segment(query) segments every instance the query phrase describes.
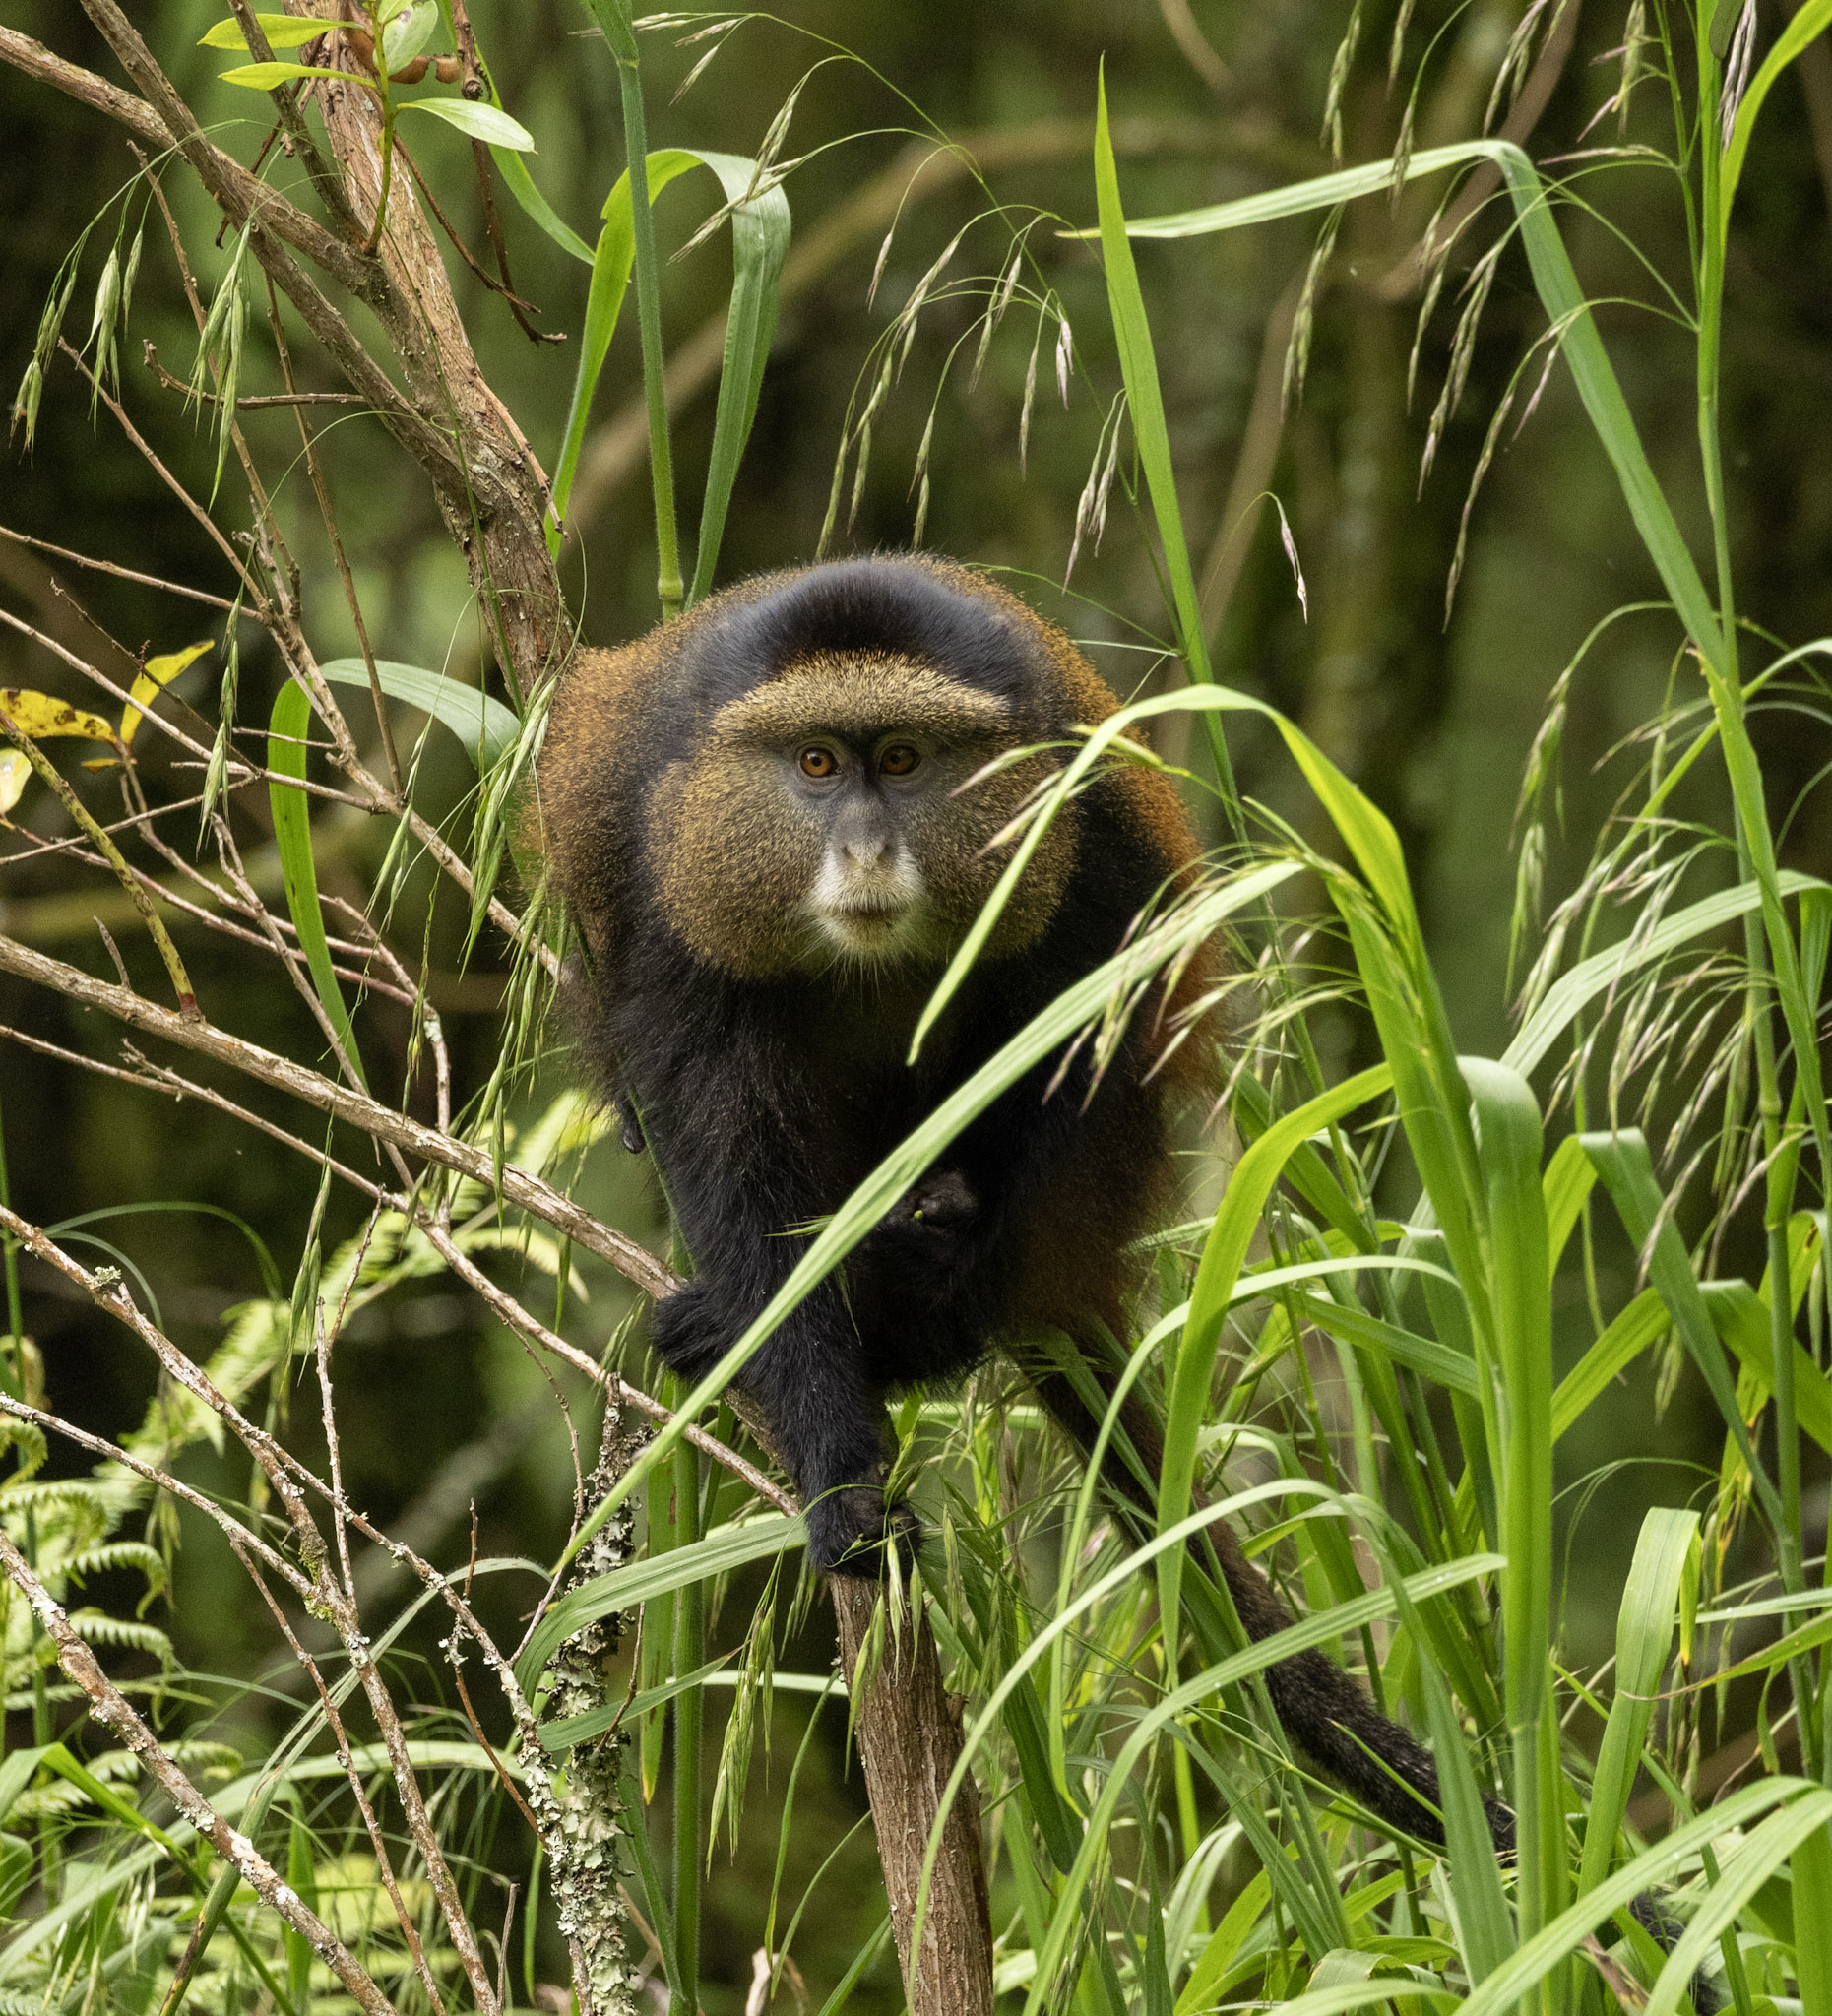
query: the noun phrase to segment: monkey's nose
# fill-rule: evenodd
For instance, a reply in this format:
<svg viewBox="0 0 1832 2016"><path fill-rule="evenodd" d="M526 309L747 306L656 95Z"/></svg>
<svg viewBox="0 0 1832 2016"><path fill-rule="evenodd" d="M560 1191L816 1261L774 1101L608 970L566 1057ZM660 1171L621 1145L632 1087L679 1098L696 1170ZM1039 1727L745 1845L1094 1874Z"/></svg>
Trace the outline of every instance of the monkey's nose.
<svg viewBox="0 0 1832 2016"><path fill-rule="evenodd" d="M849 865L863 871L877 870L888 864L892 850L888 840L877 836L862 836L845 841L843 851Z"/></svg>

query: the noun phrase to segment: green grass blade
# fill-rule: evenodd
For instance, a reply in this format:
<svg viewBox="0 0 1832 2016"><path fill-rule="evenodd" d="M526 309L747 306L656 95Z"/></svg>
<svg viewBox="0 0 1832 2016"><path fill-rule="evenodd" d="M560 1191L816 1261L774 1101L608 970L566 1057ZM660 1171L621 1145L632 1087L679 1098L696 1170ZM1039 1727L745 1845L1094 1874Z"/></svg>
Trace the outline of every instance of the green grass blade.
<svg viewBox="0 0 1832 2016"><path fill-rule="evenodd" d="M630 0L586 0L601 31L617 70L634 238L634 275L636 284L658 557L658 592L663 621L677 613L682 596L673 473L667 412L660 306L660 284L653 221L653 191L649 184L645 103L640 71L640 57Z"/></svg>
<svg viewBox="0 0 1832 2016"><path fill-rule="evenodd" d="M1671 1328L1671 1318L1657 1289L1644 1290L1614 1318L1558 1386L1552 1400L1552 1434L1555 1441L1567 1432L1584 1411L1611 1385L1629 1363Z"/></svg>
<svg viewBox="0 0 1832 2016"><path fill-rule="evenodd" d="M509 190L525 213L558 245L571 256L589 266L593 263L593 248L561 220L536 184L520 153L507 148L491 147L491 156Z"/></svg>
<svg viewBox="0 0 1832 2016"><path fill-rule="evenodd" d="M1548 1276L1555 1274L1561 1255L1596 1180L1596 1171L1575 1136L1565 1136L1548 1163L1543 1179L1544 1205L1547 1220Z"/></svg>
<svg viewBox="0 0 1832 2016"><path fill-rule="evenodd" d="M1546 1719L1551 1708L1547 1651L1552 1643L1552 1549L1551 1316L1548 1233L1541 1174L1542 1127L1539 1109L1524 1077L1485 1058L1461 1060L1477 1122L1477 1151L1485 1179L1496 1366L1501 1380L1505 1461L1501 1469L1502 1529L1508 1565L1503 1581L1505 1713L1513 1738L1519 1911L1522 1930L1530 1933L1553 1914L1559 1893L1563 1831L1556 1785L1543 1767Z"/></svg>
<svg viewBox="0 0 1832 2016"><path fill-rule="evenodd" d="M1760 905L1760 892L1747 884L1714 894L1673 914L1644 938L1592 955L1558 979L1504 1052L1502 1060L1521 1073L1532 1073L1584 1006L1626 980L1630 976L1685 944L1741 917ZM1782 896L1829 888L1816 877L1784 871L1777 880Z"/></svg>
<svg viewBox="0 0 1832 2016"><path fill-rule="evenodd" d="M1755 1383L1758 1403L1774 1390L1774 1364L1769 1308L1744 1281L1702 1283L1702 1293L1719 1337L1731 1348ZM1832 1382L1798 1342L1793 1345L1797 1424L1824 1449L1832 1453Z"/></svg>
<svg viewBox="0 0 1832 2016"><path fill-rule="evenodd" d="M1692 1511L1654 1507L1645 1516L1622 1596L1617 1623L1614 1691L1595 1769L1578 1884L1579 1895L1592 1889L1611 1871L1618 1833L1641 1758L1662 1671L1666 1665L1686 1583L1696 1590L1699 1561L1699 1519Z"/></svg>
<svg viewBox="0 0 1832 2016"><path fill-rule="evenodd" d="M602 209L602 222L596 250L591 254L592 276L572 398L552 487L555 517L547 532L549 550L558 551L566 509L597 387L620 315L634 265L636 232L628 169L614 183ZM663 188L697 163L699 157L689 150L671 149L652 153L647 159L648 193L651 206Z"/></svg>
<svg viewBox="0 0 1832 2016"><path fill-rule="evenodd" d="M376 675L384 692L435 718L464 743L479 773L488 770L515 744L521 725L513 711L482 690L421 667L379 659L375 662ZM321 662L319 669L329 682L369 690L368 672L362 660L347 658Z"/></svg>
<svg viewBox="0 0 1832 2016"><path fill-rule="evenodd" d="M1421 152L1404 160L1398 179L1405 181L1483 160L1499 169L1513 203L1541 303L1555 330L1587 412L1615 470L1635 524L1691 637L1712 665L1724 664L1724 644L1715 609L1652 469L1569 260L1538 172L1520 147L1499 139L1480 139ZM1176 238L1201 235L1329 208L1393 186L1396 166L1389 160L1301 182L1264 195L1127 224L1130 237Z"/></svg>
<svg viewBox="0 0 1832 2016"><path fill-rule="evenodd" d="M271 808L288 910L318 996L342 1044L349 1070L366 1091L354 1033L333 968L320 905L311 844L308 795L281 779L305 779L311 705L306 689L290 678L282 687L272 710L268 747Z"/></svg>
<svg viewBox="0 0 1832 2016"><path fill-rule="evenodd" d="M1160 1699L1140 1717L1106 1777L1086 1828L1074 1870L1064 1879L1048 1940L1041 1951L1026 2016L1041 2016L1043 1998L1068 1944L1081 1931L1080 1900L1106 1843L1133 1771L1162 1731L1224 1688L1250 1677L1297 1652L1394 1612L1399 1605L1393 1588L1384 1585L1323 1612L1315 1613L1215 1664ZM1477 1578L1500 1565L1497 1556L1474 1556L1407 1578L1399 1587L1415 1603ZM970 1733L941 1802L942 1811L932 1831L918 1900L919 1922L942 1822L988 1714L983 1709ZM1307 1940L1319 1953L1335 1942L1320 1923L1307 1933ZM1283 1480L1259 1490L1297 1488L1294 1480ZM1019 1672L1050 1634L1044 1632L1027 1654ZM1334 1496L1319 1486L1309 1487L1321 1497ZM1152 1546L1163 1545L1170 1537L1162 1534ZM1240 1493L1234 1504L1259 1493ZM1206 1524L1207 1512L1195 1518Z"/></svg>
<svg viewBox="0 0 1832 2016"><path fill-rule="evenodd" d="M749 196L759 170L749 158L704 152L698 158L719 176L732 210L733 276L713 439L708 466L694 574L687 598L689 605L710 592L735 476L752 428L778 312L778 284L790 239L790 214L785 191L776 185Z"/></svg>
<svg viewBox="0 0 1832 2016"><path fill-rule="evenodd" d="M1361 1351L1380 1353L1451 1391L1477 1396L1480 1377L1473 1358L1462 1350L1372 1316L1355 1303L1341 1302L1318 1295L1299 1295L1295 1305L1308 1322L1323 1332L1343 1339Z"/></svg>
<svg viewBox="0 0 1832 2016"><path fill-rule="evenodd" d="M1113 324L1134 436L1164 554L1181 651L1189 678L1206 684L1213 679L1197 590L1185 536L1154 346L1119 195L1116 164L1109 130L1103 62L1098 83L1095 168L1100 237L1110 318ZM1237 827L1239 817L1232 766L1218 720L1205 715L1225 802Z"/></svg>
<svg viewBox="0 0 1832 2016"><path fill-rule="evenodd" d="M1169 1396L1156 1515L1161 1531L1177 1525L1188 1511L1193 1487L1198 1438L1208 1419L1214 1367L1223 1325L1244 1259L1273 1187L1295 1147L1390 1087L1391 1072L1379 1065L1347 1081L1278 1121L1248 1149L1231 1176L1199 1263ZM1174 1673L1183 1558L1174 1550L1161 1558L1158 1571L1167 1661Z"/></svg>
<svg viewBox="0 0 1832 2016"><path fill-rule="evenodd" d="M769 1512L741 1524L720 1527L704 1539L626 1565L591 1579L565 1594L541 1618L516 1665L524 1688L529 1691L557 1647L591 1622L661 1594L679 1589L751 1562L774 1557L803 1544L806 1536L800 1517Z"/></svg>
<svg viewBox="0 0 1832 2016"><path fill-rule="evenodd" d="M1675 1224L1663 1214L1664 1201L1644 1138L1635 1129L1613 1134L1598 1133L1580 1137L1639 1252L1654 1238L1648 1275L1706 1383L1749 1473L1768 1519L1779 1529L1783 1514L1776 1488L1753 1449L1710 1312Z"/></svg>
<svg viewBox="0 0 1832 2016"><path fill-rule="evenodd" d="M1517 1732L1537 1723L1545 1694L1551 1630L1552 1354L1547 1226L1540 1172L1542 1130L1538 1106L1524 1078L1489 1060L1467 1058L1462 1061L1477 1115L1480 1157L1487 1189L1497 1362L1505 1396L1506 1461L1502 1476L1505 1545L1509 1560L1504 1605L1507 1644L1506 1691L1508 1721Z"/></svg>
<svg viewBox="0 0 1832 2016"><path fill-rule="evenodd" d="M1718 1947L1720 1935L1733 1923L1737 1913L1778 1871L1783 1862L1793 1858L1798 1882L1801 1851L1805 1853L1809 1883L1823 1866L1814 1853L1814 1843L1823 1844L1832 1814L1832 1794L1820 1790L1769 1817L1724 1861L1719 1878L1711 1887L1662 1970L1647 2003L1647 2016L1675 2016L1697 1970ZM1797 1963L1803 1942L1812 1968L1825 1935L1823 1927L1811 1930L1805 1925L1804 1893L1796 1897ZM1827 2005L1802 1994L1799 2007L1814 2016Z"/></svg>
<svg viewBox="0 0 1832 2016"><path fill-rule="evenodd" d="M1737 111L1719 170L1719 219L1721 230L1727 235L1729 220L1754 126L1767 94L1783 73L1832 22L1832 0L1805 0L1786 25L1771 51L1747 87Z"/></svg>
<svg viewBox="0 0 1832 2016"><path fill-rule="evenodd" d="M1804 1835L1792 1856L1792 1889L1795 1922L1795 1971L1802 2011L1832 2010L1832 1841L1823 1827ZM1832 6L1818 11L1832 14Z"/></svg>
<svg viewBox="0 0 1832 2016"><path fill-rule="evenodd" d="M1489 1824L1462 1730L1443 1679L1428 1656L1420 1662L1433 1755L1437 1763L1449 1883L1457 1904L1464 1956L1472 1984L1482 1982L1504 1962L1516 1942Z"/></svg>
<svg viewBox="0 0 1832 2016"><path fill-rule="evenodd" d="M1525 1940L1460 2006L1460 2016L1503 2016L1578 1947L1585 1933L1596 1929L1644 1891L1658 1886L1687 1858L1719 1837L1729 1835L1776 1805L1786 1809L1772 1818L1792 1823L1768 1868L1778 1867L1800 1838L1832 1817L1832 1795L1796 1778L1771 1777L1726 1796L1698 1818L1678 1828L1579 1899L1540 1931ZM1668 1963L1681 1988L1710 1947L1705 1940L1681 1964L1681 1952L1691 1944L1690 1930ZM1756 1876L1736 1903L1739 1906L1760 1883ZM1760 1829L1748 1838L1751 1845L1763 1837ZM1723 1893L1722 1886L1711 1893L1713 1902Z"/></svg>

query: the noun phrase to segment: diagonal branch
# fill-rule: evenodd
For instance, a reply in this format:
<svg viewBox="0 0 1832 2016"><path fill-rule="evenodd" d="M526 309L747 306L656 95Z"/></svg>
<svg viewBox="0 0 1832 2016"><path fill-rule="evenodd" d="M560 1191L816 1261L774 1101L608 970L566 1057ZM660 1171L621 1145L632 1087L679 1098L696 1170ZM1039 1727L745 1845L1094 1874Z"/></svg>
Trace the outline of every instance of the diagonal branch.
<svg viewBox="0 0 1832 2016"><path fill-rule="evenodd" d="M607 1261L646 1292L660 1297L676 1285L675 1277L640 1244L600 1223L548 1184L512 1164L496 1164L488 1152L400 1113L363 1094L205 1022L191 1023L123 986L103 981L8 937L0 936L0 970L48 987L81 1004L102 1010L124 1024L205 1055L354 1126L377 1141L472 1178Z"/></svg>

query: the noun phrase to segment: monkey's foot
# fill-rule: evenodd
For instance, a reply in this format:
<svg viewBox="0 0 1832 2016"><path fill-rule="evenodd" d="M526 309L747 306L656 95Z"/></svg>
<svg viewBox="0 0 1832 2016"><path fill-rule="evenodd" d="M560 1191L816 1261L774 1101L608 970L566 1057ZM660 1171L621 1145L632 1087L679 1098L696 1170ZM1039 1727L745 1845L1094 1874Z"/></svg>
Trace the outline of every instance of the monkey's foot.
<svg viewBox="0 0 1832 2016"><path fill-rule="evenodd" d="M887 1544L894 1545L905 1577L913 1572L921 1536L920 1523L906 1503L887 1508L881 1488L871 1485L841 1486L816 1498L806 1510L809 1553L816 1566L826 1572L875 1580L885 1573Z"/></svg>

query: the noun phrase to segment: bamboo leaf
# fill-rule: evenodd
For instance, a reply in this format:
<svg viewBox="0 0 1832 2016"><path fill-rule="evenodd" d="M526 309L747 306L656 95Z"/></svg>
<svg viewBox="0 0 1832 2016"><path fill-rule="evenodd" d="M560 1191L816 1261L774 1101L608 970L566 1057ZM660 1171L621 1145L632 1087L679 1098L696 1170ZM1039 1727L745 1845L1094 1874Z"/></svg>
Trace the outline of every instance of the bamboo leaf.
<svg viewBox="0 0 1832 2016"><path fill-rule="evenodd" d="M320 906L311 842L308 795L284 779L305 779L307 766L307 736L311 716L310 698L304 686L289 678L282 687L273 707L268 744L271 807L288 910L319 998L342 1044L349 1068L359 1084L364 1084L355 1037L333 967Z"/></svg>
<svg viewBox="0 0 1832 2016"><path fill-rule="evenodd" d="M376 660L376 676L384 692L437 719L463 742L479 772L493 768L518 740L522 724L511 710L484 692L447 675L398 662ZM368 672L361 658L341 658L320 662L319 670L329 682L369 691Z"/></svg>
<svg viewBox="0 0 1832 2016"><path fill-rule="evenodd" d="M424 112L453 127L474 140L515 153L535 153L535 140L521 124L496 105L463 98L428 97L404 101L399 110Z"/></svg>

